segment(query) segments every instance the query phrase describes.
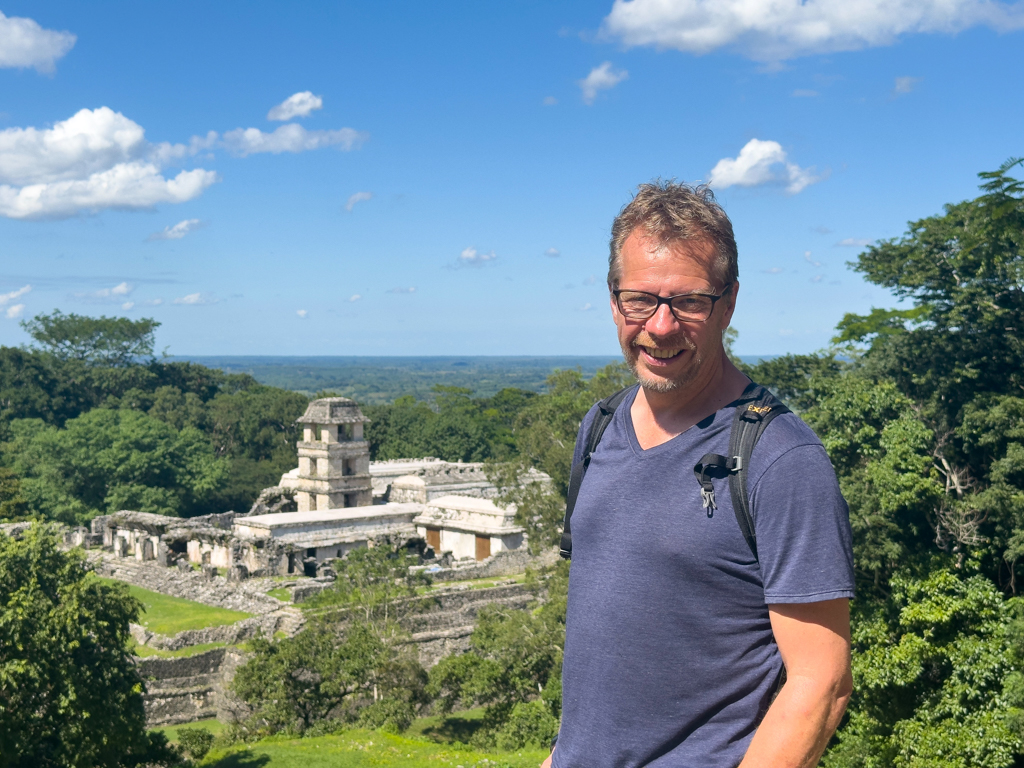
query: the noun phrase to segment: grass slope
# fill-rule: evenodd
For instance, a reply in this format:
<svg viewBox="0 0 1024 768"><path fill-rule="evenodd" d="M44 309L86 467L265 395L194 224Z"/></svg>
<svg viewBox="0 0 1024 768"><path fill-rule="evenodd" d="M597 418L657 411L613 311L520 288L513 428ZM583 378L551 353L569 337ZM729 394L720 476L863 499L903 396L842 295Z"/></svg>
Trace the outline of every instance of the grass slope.
<svg viewBox="0 0 1024 768"><path fill-rule="evenodd" d="M143 603L145 612L140 618L140 623L150 631L164 635L173 635L186 630L199 629L233 623L251 616L247 613L209 606L185 599L173 597L128 584L131 595ZM111 579L101 579L109 583L124 583Z"/></svg>
<svg viewBox="0 0 1024 768"><path fill-rule="evenodd" d="M254 744L213 751L200 764L206 768L419 768L426 766L473 768L536 768L547 755L546 751L526 750L517 753L499 754L478 752L473 750L371 731L351 730L336 735L299 739L268 739Z"/></svg>

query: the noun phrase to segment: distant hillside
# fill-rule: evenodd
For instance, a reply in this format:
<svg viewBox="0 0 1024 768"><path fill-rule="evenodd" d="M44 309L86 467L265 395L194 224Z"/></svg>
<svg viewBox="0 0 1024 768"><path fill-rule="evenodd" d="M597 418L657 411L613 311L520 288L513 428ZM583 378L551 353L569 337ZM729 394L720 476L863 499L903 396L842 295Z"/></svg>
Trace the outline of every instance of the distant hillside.
<svg viewBox="0 0 1024 768"><path fill-rule="evenodd" d="M177 359L189 360L230 373L249 373L261 383L309 394L324 390L334 390L365 404L381 404L391 402L397 397L410 394L426 400L435 384L470 388L476 397L488 397L509 386L539 392L546 391L545 380L554 370L579 368L587 379L603 366L620 361L621 357L585 356L426 356L422 357L268 356L225 356L185 356ZM773 356L740 356L743 361L752 364Z"/></svg>

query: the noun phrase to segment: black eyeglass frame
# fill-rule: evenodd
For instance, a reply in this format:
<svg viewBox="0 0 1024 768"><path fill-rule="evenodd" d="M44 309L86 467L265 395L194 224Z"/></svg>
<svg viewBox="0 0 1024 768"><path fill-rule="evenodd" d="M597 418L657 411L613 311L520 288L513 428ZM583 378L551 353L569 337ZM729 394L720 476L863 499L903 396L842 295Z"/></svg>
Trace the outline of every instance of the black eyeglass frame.
<svg viewBox="0 0 1024 768"><path fill-rule="evenodd" d="M713 314L716 302L725 296L734 284L729 282L718 295L698 292L693 292L664 297L649 292L630 289L619 289L611 291L616 301L616 305L620 313L629 320L646 320L655 315L662 304L667 304L673 316L678 322L706 322ZM711 300L711 308L706 316L701 321L688 317L680 317L671 303L675 299L694 296L701 296ZM657 300L654 308L645 316L630 316L623 310L619 297L624 292L639 294L652 297Z"/></svg>

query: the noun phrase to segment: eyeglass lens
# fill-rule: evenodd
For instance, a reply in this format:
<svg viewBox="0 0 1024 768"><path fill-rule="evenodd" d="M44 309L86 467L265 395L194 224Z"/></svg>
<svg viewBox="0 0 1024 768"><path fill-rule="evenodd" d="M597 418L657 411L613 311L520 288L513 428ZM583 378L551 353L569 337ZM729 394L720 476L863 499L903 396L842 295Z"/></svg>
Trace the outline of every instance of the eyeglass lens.
<svg viewBox="0 0 1024 768"><path fill-rule="evenodd" d="M715 300L709 296L698 294L692 294L674 297L669 303L671 309L676 318L682 320L706 320L711 313ZM653 315L660 303L658 297L652 294L642 292L622 291L618 296L618 302L620 310L625 316L634 319L645 319Z"/></svg>

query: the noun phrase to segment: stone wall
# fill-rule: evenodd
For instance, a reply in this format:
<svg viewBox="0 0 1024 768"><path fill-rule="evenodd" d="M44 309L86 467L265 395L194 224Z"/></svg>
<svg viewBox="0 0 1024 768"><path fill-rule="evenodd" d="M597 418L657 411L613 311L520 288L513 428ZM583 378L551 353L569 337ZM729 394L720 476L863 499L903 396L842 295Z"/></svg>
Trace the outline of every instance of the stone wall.
<svg viewBox="0 0 1024 768"><path fill-rule="evenodd" d="M136 664L145 683L144 704L148 726L175 725L213 717L229 720L244 710L244 704L230 694L228 686L236 670L245 661L245 654L235 648L219 648L189 657L167 659L159 658L139 659Z"/></svg>

